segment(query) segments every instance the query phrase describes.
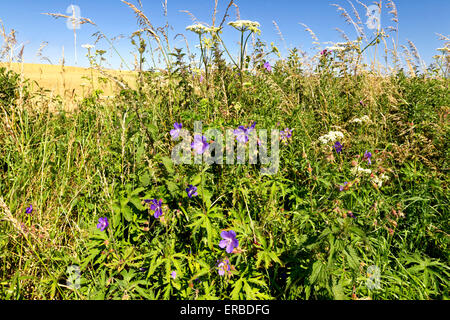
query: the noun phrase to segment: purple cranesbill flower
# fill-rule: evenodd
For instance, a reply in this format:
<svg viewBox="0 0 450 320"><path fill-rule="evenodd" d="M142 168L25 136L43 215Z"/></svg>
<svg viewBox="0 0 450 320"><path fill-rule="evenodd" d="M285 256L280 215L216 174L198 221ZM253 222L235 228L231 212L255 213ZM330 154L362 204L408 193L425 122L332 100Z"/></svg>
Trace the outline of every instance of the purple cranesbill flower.
<svg viewBox="0 0 450 320"><path fill-rule="evenodd" d="M189 198L192 198L194 196L198 196L197 189L197 187L192 185L189 185L187 189L186 187L186 191Z"/></svg>
<svg viewBox="0 0 450 320"><path fill-rule="evenodd" d="M239 244L238 240L236 239L236 235L235 231L231 230L229 231L223 231L221 232L221 236L223 240L220 241L219 246L221 249L226 248L226 252L228 253L232 253L234 248L238 248Z"/></svg>
<svg viewBox="0 0 450 320"><path fill-rule="evenodd" d="M290 138L292 137L292 133L293 129L286 128L285 130L280 132L280 139L283 143L287 143Z"/></svg>
<svg viewBox="0 0 450 320"><path fill-rule="evenodd" d="M272 68L269 62L265 62L264 64L264 68L269 72L273 71L272 70Z"/></svg>
<svg viewBox="0 0 450 320"><path fill-rule="evenodd" d="M219 275L222 276L223 276L227 273L228 274L230 273L230 269L231 267L230 262L228 258L223 258L225 259L219 260L217 262L217 266Z"/></svg>
<svg viewBox="0 0 450 320"><path fill-rule="evenodd" d="M154 199L150 201L152 203L150 207L151 210L154 211L154 216L155 218L159 218L162 214L162 199L159 200L159 201L156 199Z"/></svg>
<svg viewBox="0 0 450 320"><path fill-rule="evenodd" d="M202 154L208 149L209 145L207 142L207 141L206 137L199 135L195 135L194 138L194 142L191 143L191 146L194 151L198 154Z"/></svg>
<svg viewBox="0 0 450 320"><path fill-rule="evenodd" d="M334 146L335 151L338 153L342 152L342 144L338 141L337 141Z"/></svg>
<svg viewBox="0 0 450 320"><path fill-rule="evenodd" d="M248 128L247 128L243 126L239 126L237 130L236 128L233 133L236 137L236 140L241 143L247 143L249 140L249 136L250 134L254 129L256 125L256 122L255 122Z"/></svg>
<svg viewBox="0 0 450 320"><path fill-rule="evenodd" d="M200 79L200 83L202 83L204 79L203 75L201 75Z"/></svg>
<svg viewBox="0 0 450 320"><path fill-rule="evenodd" d="M371 161L372 153L367 151L367 149L364 155L364 159L368 161L369 164L371 164Z"/></svg>
<svg viewBox="0 0 450 320"><path fill-rule="evenodd" d="M101 217L103 218L99 218L98 222L100 223L97 224L97 228L101 230L102 231L104 231L108 226L109 225L107 217Z"/></svg>
<svg viewBox="0 0 450 320"><path fill-rule="evenodd" d="M177 276L177 272L176 271L172 271L171 273L171 277L175 280Z"/></svg>
<svg viewBox="0 0 450 320"><path fill-rule="evenodd" d="M349 182L344 182L344 185L340 186L339 187L340 192L342 192L345 188L345 187L348 183Z"/></svg>
<svg viewBox="0 0 450 320"><path fill-rule="evenodd" d="M176 123L175 121L174 126L174 130L173 128L170 132L171 137L172 135L172 140L175 140L179 138L180 132L182 128L182 124L180 123Z"/></svg>
<svg viewBox="0 0 450 320"><path fill-rule="evenodd" d="M27 207L25 211L27 214L31 214L33 210L33 207L31 203L30 205L28 208Z"/></svg>

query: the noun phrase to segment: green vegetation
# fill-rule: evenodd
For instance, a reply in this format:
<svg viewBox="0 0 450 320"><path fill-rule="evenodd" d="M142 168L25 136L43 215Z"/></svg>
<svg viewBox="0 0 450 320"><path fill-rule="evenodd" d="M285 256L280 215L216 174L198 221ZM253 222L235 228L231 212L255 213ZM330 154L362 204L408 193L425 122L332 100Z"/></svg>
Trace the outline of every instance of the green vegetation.
<svg viewBox="0 0 450 320"><path fill-rule="evenodd" d="M267 47L254 30L249 30L258 40L254 47L241 47L240 64L228 63L220 34L211 28L209 41L202 48L202 70L194 70L181 49L165 50L169 64L164 71L140 71L138 90L117 87L117 97L105 101L97 90L82 100L75 111L65 112L60 99L42 95L25 98L21 92L28 92L26 83L18 82L18 76L0 68L0 299L447 299L449 284L449 118L449 80L441 72L417 72L414 76L400 68L383 77L361 62L364 45L354 43L342 52L317 52L313 73L307 71L297 49L292 49L288 57L279 59L269 68L268 59L278 54L275 46ZM202 121L203 128L234 129L257 122L256 129L293 129L291 138L280 144L280 168L275 175L261 175L261 164L209 165L175 165L170 158L175 144L169 133L176 121L192 133L195 121ZM230 254L219 246L222 230L234 230L240 245ZM81 273L79 288L67 283L69 266L78 266ZM156 218L147 200L162 199L162 216ZM197 187L198 195L190 198L185 190L190 184ZM108 226L102 231L97 225L102 217L108 218ZM140 40L141 60L147 51L143 36ZM231 266L219 275L218 261ZM48 105L61 106L57 112L48 112ZM337 138L325 141L328 132L334 132ZM377 267L376 279L369 271ZM369 49L379 44L374 40Z"/></svg>

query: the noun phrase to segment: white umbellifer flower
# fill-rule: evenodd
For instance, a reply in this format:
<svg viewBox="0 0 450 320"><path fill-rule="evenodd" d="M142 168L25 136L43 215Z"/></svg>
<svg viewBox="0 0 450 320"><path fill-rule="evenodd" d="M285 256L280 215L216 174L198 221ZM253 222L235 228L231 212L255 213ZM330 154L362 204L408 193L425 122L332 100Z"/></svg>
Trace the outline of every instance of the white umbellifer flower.
<svg viewBox="0 0 450 320"><path fill-rule="evenodd" d="M440 51L444 53L445 52L450 52L450 48L448 47L444 47L442 48L438 48L435 50Z"/></svg>
<svg viewBox="0 0 450 320"><path fill-rule="evenodd" d="M359 119L360 118L356 118L350 121L350 123L366 123L370 122L370 118L366 115L364 115L364 116Z"/></svg>
<svg viewBox="0 0 450 320"><path fill-rule="evenodd" d="M378 187L381 188L384 182L390 179L389 178L387 175L383 174L379 177L375 176L372 178L372 181L376 184L377 184Z"/></svg>
<svg viewBox="0 0 450 320"><path fill-rule="evenodd" d="M332 131L327 134L323 136L319 137L319 141L323 144L328 144L329 142L333 142L337 140L339 137L340 139L344 138L344 134L342 132L336 131Z"/></svg>
<svg viewBox="0 0 450 320"><path fill-rule="evenodd" d="M88 44L84 44L80 46L86 49L91 49L95 47L94 45Z"/></svg>
<svg viewBox="0 0 450 320"><path fill-rule="evenodd" d="M326 50L331 51L342 51L346 49L344 47L336 46L330 46L332 47L327 47Z"/></svg>
<svg viewBox="0 0 450 320"><path fill-rule="evenodd" d="M186 31L187 30L191 31L200 35L206 33L210 32L211 29L206 26L205 26L201 24L194 24L196 25L191 25L187 27L186 26Z"/></svg>
<svg viewBox="0 0 450 320"><path fill-rule="evenodd" d="M359 173L360 172L367 173L365 174L370 174L373 172L369 169L365 169L359 166L355 167L354 166L351 170L351 173L355 175Z"/></svg>
<svg viewBox="0 0 450 320"><path fill-rule="evenodd" d="M260 25L259 23L255 21L245 20L239 20L235 21L232 21L227 24L235 28L240 31L245 31L249 30L258 34L261 34L261 31L259 29Z"/></svg>

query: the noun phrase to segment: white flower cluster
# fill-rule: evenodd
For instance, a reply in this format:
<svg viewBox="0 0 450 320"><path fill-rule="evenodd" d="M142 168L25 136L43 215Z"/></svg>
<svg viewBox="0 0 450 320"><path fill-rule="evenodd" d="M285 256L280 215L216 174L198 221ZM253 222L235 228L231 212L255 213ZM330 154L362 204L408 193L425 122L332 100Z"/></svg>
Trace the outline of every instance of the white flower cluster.
<svg viewBox="0 0 450 320"><path fill-rule="evenodd" d="M370 174L373 172L369 169L365 169L359 166L355 167L354 166L351 170L351 173L354 175L356 175L361 172L368 174Z"/></svg>
<svg viewBox="0 0 450 320"><path fill-rule="evenodd" d="M356 118L350 121L350 123L366 123L370 122L370 118L366 115L364 115L364 116L359 119L360 118Z"/></svg>
<svg viewBox="0 0 450 320"><path fill-rule="evenodd" d="M342 132L336 131L332 131L327 134L323 136L319 137L319 141L323 144L328 144L329 142L333 142L340 138L341 139L345 138L344 137L344 135Z"/></svg>
<svg viewBox="0 0 450 320"><path fill-rule="evenodd" d="M245 20L238 20L236 21L232 21L227 24L235 28L240 31L245 31L249 30L255 33L260 34L261 34L261 31L259 29L260 25L259 23L255 21Z"/></svg>
<svg viewBox="0 0 450 320"><path fill-rule="evenodd" d="M358 40L354 40L356 41L343 42L333 43L333 46L332 46L325 48L329 51L343 51L349 49L355 49L359 48L360 41Z"/></svg>
<svg viewBox="0 0 450 320"><path fill-rule="evenodd" d="M376 184L377 184L378 187L381 188L384 182L389 180L389 176L385 175L386 174L381 174L381 176L380 177L374 176L373 175L372 181Z"/></svg>
<svg viewBox="0 0 450 320"><path fill-rule="evenodd" d="M200 35L203 34L207 33L211 31L211 28L208 27L204 25L200 24L193 24L195 25L191 25L187 27L186 26L186 30L191 31Z"/></svg>
<svg viewBox="0 0 450 320"><path fill-rule="evenodd" d="M450 48L449 46L445 46L447 47L439 48L436 49L437 51L441 51L443 53L447 52L448 53L450 52Z"/></svg>

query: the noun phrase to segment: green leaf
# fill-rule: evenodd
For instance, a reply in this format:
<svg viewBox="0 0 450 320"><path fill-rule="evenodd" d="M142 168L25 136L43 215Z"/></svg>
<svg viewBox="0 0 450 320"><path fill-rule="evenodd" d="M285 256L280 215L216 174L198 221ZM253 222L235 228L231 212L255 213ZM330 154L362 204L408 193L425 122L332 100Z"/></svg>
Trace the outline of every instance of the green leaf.
<svg viewBox="0 0 450 320"><path fill-rule="evenodd" d="M173 166L173 162L171 158L166 157L162 157L162 162L169 174L173 175L175 171Z"/></svg>
<svg viewBox="0 0 450 320"><path fill-rule="evenodd" d="M235 283L233 287L233 291L231 293L231 299L234 300L239 300L239 294L241 290L243 282L243 279L241 278Z"/></svg>

